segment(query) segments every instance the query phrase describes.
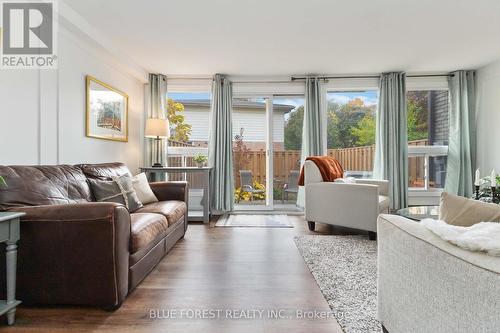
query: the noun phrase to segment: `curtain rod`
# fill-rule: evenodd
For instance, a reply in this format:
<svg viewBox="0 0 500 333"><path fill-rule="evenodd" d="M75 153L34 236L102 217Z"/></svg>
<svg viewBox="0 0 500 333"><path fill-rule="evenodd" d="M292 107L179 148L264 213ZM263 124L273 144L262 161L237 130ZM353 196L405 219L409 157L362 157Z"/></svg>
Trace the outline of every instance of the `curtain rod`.
<svg viewBox="0 0 500 333"><path fill-rule="evenodd" d="M326 80L331 79L376 79L380 78L380 75L364 75L366 76L360 75L362 76L317 76L317 78ZM406 77L414 78L415 77L453 77L454 75L453 73L449 73L447 74L421 74L407 75ZM293 81L304 80L307 78L305 77L296 77L292 76L291 79Z"/></svg>

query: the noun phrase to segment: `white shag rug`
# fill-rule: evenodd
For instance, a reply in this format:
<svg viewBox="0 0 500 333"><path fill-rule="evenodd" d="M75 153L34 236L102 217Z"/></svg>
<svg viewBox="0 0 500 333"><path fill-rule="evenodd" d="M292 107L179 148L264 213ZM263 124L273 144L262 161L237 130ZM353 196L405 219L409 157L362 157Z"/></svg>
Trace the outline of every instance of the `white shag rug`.
<svg viewBox="0 0 500 333"><path fill-rule="evenodd" d="M444 220L424 219L420 223L444 240L467 250L472 251L486 252L488 254L494 256L500 256L500 223L496 222L481 222L468 227L464 227L447 224Z"/></svg>
<svg viewBox="0 0 500 333"><path fill-rule="evenodd" d="M377 242L368 240L365 236L324 236L308 235L295 237L295 242L304 259L341 327L347 333L372 332L382 332L381 326L377 318Z"/></svg>
<svg viewBox="0 0 500 333"><path fill-rule="evenodd" d="M274 228L293 228L293 224L287 215L256 215L234 214L226 214L217 221L215 225L217 227L251 227Z"/></svg>

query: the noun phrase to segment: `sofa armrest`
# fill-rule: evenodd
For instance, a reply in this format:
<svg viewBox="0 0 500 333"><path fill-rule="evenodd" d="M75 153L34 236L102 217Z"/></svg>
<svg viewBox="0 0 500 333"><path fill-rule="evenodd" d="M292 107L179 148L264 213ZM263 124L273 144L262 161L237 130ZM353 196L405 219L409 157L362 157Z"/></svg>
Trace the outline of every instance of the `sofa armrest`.
<svg viewBox="0 0 500 333"><path fill-rule="evenodd" d="M151 188L153 192L159 201L176 200L183 201L187 203L188 201L188 183L184 181L167 181L163 182L154 182L150 183Z"/></svg>
<svg viewBox="0 0 500 333"><path fill-rule="evenodd" d="M482 253L466 251L441 239L419 223L399 216L383 214L378 217L378 260L378 318L389 332L496 332L500 326L500 319L498 315L500 286L500 258L486 255ZM465 302L468 306L456 306Z"/></svg>
<svg viewBox="0 0 500 333"><path fill-rule="evenodd" d="M59 304L74 304L100 306L107 308L117 308L128 294L128 280L130 233L130 214L124 206L116 203L82 203L75 204L23 207L16 207L9 211L21 211L27 214L21 218L21 236L18 246L19 255L18 270L18 296L26 303Z"/></svg>

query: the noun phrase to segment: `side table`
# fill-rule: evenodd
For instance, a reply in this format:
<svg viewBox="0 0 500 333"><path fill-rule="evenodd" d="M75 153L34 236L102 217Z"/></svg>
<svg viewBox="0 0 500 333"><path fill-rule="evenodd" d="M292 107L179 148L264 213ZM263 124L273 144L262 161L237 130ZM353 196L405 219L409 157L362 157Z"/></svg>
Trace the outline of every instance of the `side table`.
<svg viewBox="0 0 500 333"><path fill-rule="evenodd" d="M420 221L427 218L438 219L439 215L439 206L411 206L413 207L404 208L397 211L396 214L410 219L416 221Z"/></svg>
<svg viewBox="0 0 500 333"><path fill-rule="evenodd" d="M7 318L7 324L10 325L14 324L16 307L22 302L15 299L16 283L17 250L17 246L16 244L20 237L20 217L24 216L26 213L18 212L0 212L0 242L6 242L6 280L7 294L6 292L7 300L0 300L0 315L6 314Z"/></svg>

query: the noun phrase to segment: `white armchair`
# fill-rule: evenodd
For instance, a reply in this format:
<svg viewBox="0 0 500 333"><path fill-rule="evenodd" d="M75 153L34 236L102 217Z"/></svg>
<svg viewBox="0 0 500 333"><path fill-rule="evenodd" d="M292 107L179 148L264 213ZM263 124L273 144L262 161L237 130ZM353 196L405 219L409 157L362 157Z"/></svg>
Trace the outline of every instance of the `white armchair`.
<svg viewBox="0 0 500 333"><path fill-rule="evenodd" d="M370 239L375 239L377 228L377 218L380 213L389 213L390 200L388 194L389 182L385 180L363 179L357 179L355 183L331 182L323 182L320 172L316 165L311 161L306 161L304 166L305 178L305 216L311 231L314 231L316 222L364 230L368 231Z"/></svg>

